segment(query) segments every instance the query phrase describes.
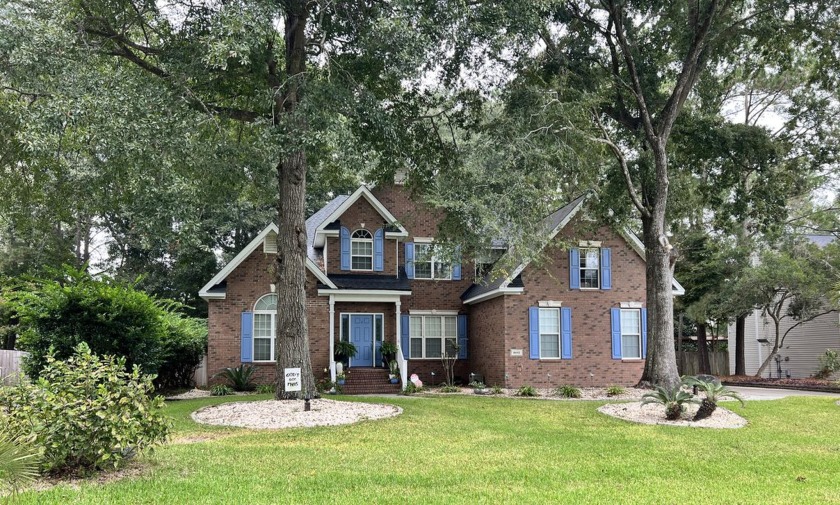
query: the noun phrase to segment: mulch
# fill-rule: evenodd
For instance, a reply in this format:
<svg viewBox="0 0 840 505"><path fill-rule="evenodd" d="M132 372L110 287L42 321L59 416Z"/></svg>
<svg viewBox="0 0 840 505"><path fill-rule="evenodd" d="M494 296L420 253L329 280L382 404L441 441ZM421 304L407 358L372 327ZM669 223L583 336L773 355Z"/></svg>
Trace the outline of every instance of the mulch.
<svg viewBox="0 0 840 505"><path fill-rule="evenodd" d="M806 378L789 379L785 378L781 379L775 379L759 378L752 376L721 376L720 379L723 384L733 386L756 387L764 387L784 389L793 389L810 391L840 393L840 382L833 380Z"/></svg>

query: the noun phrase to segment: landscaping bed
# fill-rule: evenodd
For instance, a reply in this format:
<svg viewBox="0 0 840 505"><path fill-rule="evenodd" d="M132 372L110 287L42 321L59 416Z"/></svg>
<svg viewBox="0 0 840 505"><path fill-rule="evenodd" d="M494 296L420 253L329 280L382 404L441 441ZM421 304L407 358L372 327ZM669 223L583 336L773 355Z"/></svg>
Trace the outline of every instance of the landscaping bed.
<svg viewBox="0 0 840 505"><path fill-rule="evenodd" d="M498 397L529 398L535 398L551 400L638 400L651 389L630 387L622 388L620 393L609 394L608 388L599 387L583 388L576 388L580 393L580 397L571 397L563 396L559 389L533 388L534 395L522 395L520 389L512 388L498 388L495 393L492 388L485 388L484 393L480 395L476 393L474 387L458 387L454 390L446 390L441 387L425 387L418 395L468 395Z"/></svg>
<svg viewBox="0 0 840 505"><path fill-rule="evenodd" d="M808 378L794 379L774 379L760 378L752 376L721 376L720 379L723 384L732 386L755 387L760 387L786 389L792 389L821 392L840 393L840 381L835 380Z"/></svg>

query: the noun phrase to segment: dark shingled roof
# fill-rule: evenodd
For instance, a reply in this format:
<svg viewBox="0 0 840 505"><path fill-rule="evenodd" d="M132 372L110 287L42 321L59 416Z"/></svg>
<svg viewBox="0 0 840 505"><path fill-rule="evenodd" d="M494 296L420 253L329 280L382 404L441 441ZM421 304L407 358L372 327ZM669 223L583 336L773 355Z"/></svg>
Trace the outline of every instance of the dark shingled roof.
<svg viewBox="0 0 840 505"><path fill-rule="evenodd" d="M353 274L334 274L328 275L329 279L340 289L373 290L393 290L411 292L411 287L403 268L401 268L399 278L389 275ZM326 288L320 284L319 288Z"/></svg>
<svg viewBox="0 0 840 505"><path fill-rule="evenodd" d="M307 252L309 257L319 265L320 255L314 248L315 233L317 229L323 222L329 216L350 196L347 195L340 195L329 202L306 220L307 242Z"/></svg>
<svg viewBox="0 0 840 505"><path fill-rule="evenodd" d="M589 194L585 193L546 217L543 222L543 226L548 234L552 233ZM497 279L490 279L489 276L484 278L482 282L474 283L460 297L463 301L492 291L501 287L505 280L504 277ZM520 288L525 287L520 274L512 280L508 287Z"/></svg>
<svg viewBox="0 0 840 505"><path fill-rule="evenodd" d="M500 287L506 278L503 277L486 284L482 283L477 284L473 284L460 296L461 300L465 300L479 296L492 291ZM518 288L525 287L520 274L513 279L509 285L509 287Z"/></svg>

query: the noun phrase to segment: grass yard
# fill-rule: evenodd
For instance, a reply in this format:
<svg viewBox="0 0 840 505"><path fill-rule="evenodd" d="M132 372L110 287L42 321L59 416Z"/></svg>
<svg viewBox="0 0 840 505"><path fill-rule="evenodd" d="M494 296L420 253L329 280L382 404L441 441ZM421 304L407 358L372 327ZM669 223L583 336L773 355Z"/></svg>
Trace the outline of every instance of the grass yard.
<svg viewBox="0 0 840 505"><path fill-rule="evenodd" d="M174 442L144 460L141 474L102 484L93 482L22 494L20 503L92 504L329 503L447 503L542 503L771 504L840 503L840 408L829 398L801 398L749 402L746 408L730 406L752 423L741 430L710 430L636 425L603 416L595 411L600 402L565 402L460 396L435 398L347 398L351 401L385 401L405 408L398 418L339 427L266 431L204 427L191 422L188 413L204 405L243 400L226 397L169 403L168 410L176 424Z"/></svg>

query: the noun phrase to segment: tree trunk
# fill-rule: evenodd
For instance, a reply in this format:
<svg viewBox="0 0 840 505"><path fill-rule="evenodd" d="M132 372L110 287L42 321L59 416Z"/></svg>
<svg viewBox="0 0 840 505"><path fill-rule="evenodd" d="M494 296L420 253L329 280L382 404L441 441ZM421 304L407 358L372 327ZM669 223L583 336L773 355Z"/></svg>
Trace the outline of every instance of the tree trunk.
<svg viewBox="0 0 840 505"><path fill-rule="evenodd" d="M709 357L709 352L707 340L707 327L705 323L697 323L697 341L699 365L699 370L700 374L711 375L711 369Z"/></svg>
<svg viewBox="0 0 840 505"><path fill-rule="evenodd" d="M735 375L745 375L745 325L747 314L743 314L736 317L735 330Z"/></svg>
<svg viewBox="0 0 840 505"><path fill-rule="evenodd" d="M680 383L676 362L676 356L673 339L673 310L672 277L670 258L671 247L665 234L665 209L668 191L667 160L663 145L655 147L657 170L657 187L656 202L650 214L642 217L644 241L646 252L646 294L648 310L648 332L646 361L641 383L646 382L672 389Z"/></svg>
<svg viewBox="0 0 840 505"><path fill-rule="evenodd" d="M775 329L775 338L774 345L771 351L764 361L756 372L755 377L760 378L767 367L772 361L774 357L778 352L780 345L780 321L774 319Z"/></svg>
<svg viewBox="0 0 840 505"><path fill-rule="evenodd" d="M310 360L306 306L306 258L305 199L307 166L305 152L301 146L284 153L282 161L277 166L279 191L277 205L278 218L277 254L275 263L278 300L277 309L277 382L275 395L276 399L292 399L307 396L312 397L314 393L314 377ZM286 79L282 93L275 94L275 113L282 112L278 117L280 127L290 131L302 132L307 128L306 122L295 116L300 99L300 81L305 71L305 32L308 13L305 1L286 2L285 23L285 61ZM301 368L301 392L285 392L284 368Z"/></svg>

